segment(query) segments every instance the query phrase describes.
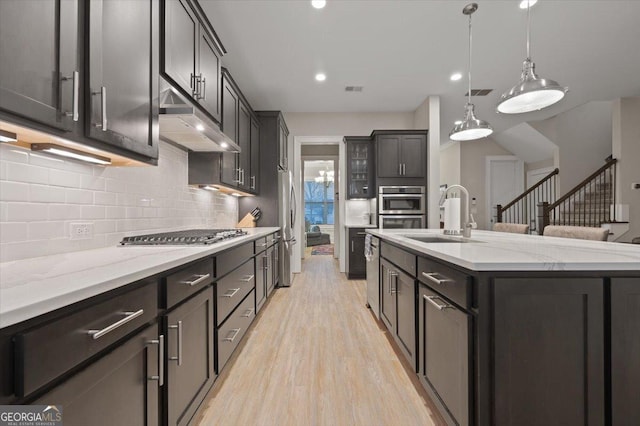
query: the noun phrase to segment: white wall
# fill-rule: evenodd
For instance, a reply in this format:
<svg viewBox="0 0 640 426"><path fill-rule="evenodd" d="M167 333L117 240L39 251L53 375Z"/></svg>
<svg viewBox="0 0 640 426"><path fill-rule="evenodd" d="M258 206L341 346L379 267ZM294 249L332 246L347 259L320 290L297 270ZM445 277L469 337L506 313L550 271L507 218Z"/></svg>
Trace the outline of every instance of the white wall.
<svg viewBox="0 0 640 426"><path fill-rule="evenodd" d="M94 166L71 160L66 160L6 144L0 144L0 262L116 245L125 235L192 227L235 227L237 215L237 198L223 194L191 188L187 184L187 152L160 141L158 167L112 167ZM87 240L69 240L71 222L90 222L94 224L94 238Z"/></svg>
<svg viewBox="0 0 640 426"><path fill-rule="evenodd" d="M528 123L533 127L557 145L559 149L558 156L558 189L560 194L565 194L592 173L605 164L605 160L612 152L612 101L598 101L585 104L545 120Z"/></svg>
<svg viewBox="0 0 640 426"><path fill-rule="evenodd" d="M640 183L640 97L618 99L613 104L613 127L612 131L613 145L613 156L618 159L617 168L617 203L629 205L629 230L619 241L629 242L635 237L640 237L640 189L631 189L631 183Z"/></svg>
<svg viewBox="0 0 640 426"><path fill-rule="evenodd" d="M441 147L440 154L440 184L448 184L446 185L460 184L460 164L461 142L451 142Z"/></svg>
<svg viewBox="0 0 640 426"><path fill-rule="evenodd" d="M485 138L479 140L464 142L460 142L460 184L468 190L470 198L476 198L477 204L477 213L474 217L478 225L478 229L484 229L490 214L487 210L486 203L486 156L512 155L512 153L503 148L490 138Z"/></svg>

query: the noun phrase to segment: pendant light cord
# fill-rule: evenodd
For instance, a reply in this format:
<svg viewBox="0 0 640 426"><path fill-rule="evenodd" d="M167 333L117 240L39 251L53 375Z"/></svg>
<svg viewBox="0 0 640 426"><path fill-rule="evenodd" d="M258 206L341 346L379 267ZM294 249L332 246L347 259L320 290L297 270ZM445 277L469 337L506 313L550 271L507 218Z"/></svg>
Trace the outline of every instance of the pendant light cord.
<svg viewBox="0 0 640 426"><path fill-rule="evenodd" d="M530 9L531 5L530 4L530 0L527 0L527 38L526 43L527 57L528 61L531 57L530 52Z"/></svg>
<svg viewBox="0 0 640 426"><path fill-rule="evenodd" d="M471 72L472 44L472 14L469 14L469 46L468 69L468 103L471 104Z"/></svg>

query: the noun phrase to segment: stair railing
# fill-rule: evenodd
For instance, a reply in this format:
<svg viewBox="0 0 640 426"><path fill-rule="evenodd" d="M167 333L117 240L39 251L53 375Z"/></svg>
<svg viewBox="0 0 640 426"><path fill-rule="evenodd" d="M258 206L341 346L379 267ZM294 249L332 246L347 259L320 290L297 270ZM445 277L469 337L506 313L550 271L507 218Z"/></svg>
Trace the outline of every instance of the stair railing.
<svg viewBox="0 0 640 426"><path fill-rule="evenodd" d="M530 232L533 233L536 229L537 205L544 201L554 201L556 196L556 178L560 170L556 168L534 185L510 202L504 206L498 204L496 218L498 222L526 224L530 225Z"/></svg>
<svg viewBox="0 0 640 426"><path fill-rule="evenodd" d="M552 203L542 202L538 204L538 228L540 235L546 225L567 225L591 227L600 227L602 223L616 222L615 209L610 207L616 204L616 167L617 159L611 159L603 166L586 178L569 192Z"/></svg>

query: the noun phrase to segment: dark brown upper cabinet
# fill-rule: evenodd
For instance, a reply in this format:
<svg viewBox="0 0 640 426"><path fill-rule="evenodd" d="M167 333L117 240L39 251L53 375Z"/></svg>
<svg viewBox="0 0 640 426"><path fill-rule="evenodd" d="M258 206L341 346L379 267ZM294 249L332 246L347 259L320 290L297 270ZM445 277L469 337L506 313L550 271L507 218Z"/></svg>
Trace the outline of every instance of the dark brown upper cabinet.
<svg viewBox="0 0 640 426"><path fill-rule="evenodd" d="M385 160L377 162L377 177L386 178L393 178L397 177L406 178L426 178L426 173L427 155L426 132L422 131L415 134L406 133L390 134L382 134L376 135L377 153L377 158Z"/></svg>
<svg viewBox="0 0 640 426"><path fill-rule="evenodd" d="M85 100L88 112L85 118L86 134L93 139L153 158L157 158L158 124L158 32L159 0L142 0L131 2L117 2L98 0L92 0L86 3L88 10L88 55L86 59Z"/></svg>
<svg viewBox="0 0 640 426"><path fill-rule="evenodd" d="M78 30L78 0L28 0L26 1L0 1L0 109L43 124L65 131L71 131L79 121L80 71L77 54Z"/></svg>
<svg viewBox="0 0 640 426"><path fill-rule="evenodd" d="M376 197L374 161L374 146L370 137L349 137L344 138L347 150L347 199L369 199Z"/></svg>
<svg viewBox="0 0 640 426"><path fill-rule="evenodd" d="M161 47L163 54L160 67L161 74L165 78L186 96L190 98L219 123L221 119L221 58L225 52L224 48L209 25L205 15L197 3L189 0L163 0Z"/></svg>

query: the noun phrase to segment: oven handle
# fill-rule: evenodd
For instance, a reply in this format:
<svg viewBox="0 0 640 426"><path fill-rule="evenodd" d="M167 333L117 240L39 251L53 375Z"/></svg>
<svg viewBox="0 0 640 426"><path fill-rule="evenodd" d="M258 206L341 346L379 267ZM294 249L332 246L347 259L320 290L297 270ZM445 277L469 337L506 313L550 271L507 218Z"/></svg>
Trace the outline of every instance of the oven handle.
<svg viewBox="0 0 640 426"><path fill-rule="evenodd" d="M406 193L390 194L386 193L388 194L380 194L380 198L384 199L385 198L419 198L424 200L425 196L424 192L420 194L416 193Z"/></svg>

